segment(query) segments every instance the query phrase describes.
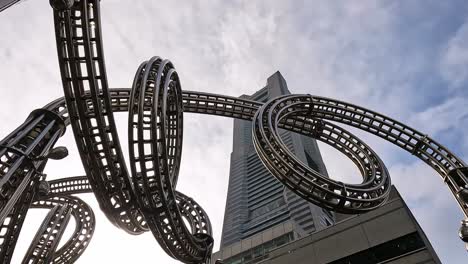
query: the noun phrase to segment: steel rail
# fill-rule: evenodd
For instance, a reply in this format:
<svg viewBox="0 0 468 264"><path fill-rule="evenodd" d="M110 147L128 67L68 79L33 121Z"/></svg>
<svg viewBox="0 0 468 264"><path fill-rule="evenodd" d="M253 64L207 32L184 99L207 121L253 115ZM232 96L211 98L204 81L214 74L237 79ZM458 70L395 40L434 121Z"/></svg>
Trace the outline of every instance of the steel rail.
<svg viewBox="0 0 468 264"><path fill-rule="evenodd" d="M286 146L279 135L277 130L281 120L296 114L294 107L295 100L293 96L284 96L270 101L260 108L253 122L252 130L254 145L260 158L274 176L285 185L291 188L304 199L329 209L344 213L355 213L359 211L365 212L377 208L385 202L388 196L391 184L386 167L377 155L364 143L350 133L328 122L305 119L307 121L316 122L314 133L314 137L338 149L354 161L362 173L364 183L357 185L347 184L333 180L315 171L299 160Z"/></svg>
<svg viewBox="0 0 468 264"><path fill-rule="evenodd" d="M82 255L89 244L94 233L96 220L93 212L90 206L80 199L78 197L65 195L71 193L70 191L66 191L62 192L56 192L41 196L38 196L31 206L31 208L54 208L54 206L61 206L65 204L69 204L71 211L71 215L75 220L75 229L72 235L61 248L53 252L51 263L72 263L78 259ZM66 184L70 180L68 179L60 181ZM79 189L76 193L83 193L83 189Z"/></svg>
<svg viewBox="0 0 468 264"><path fill-rule="evenodd" d="M294 109L288 111L295 113L280 119L278 127L318 139L330 144L341 151L357 164L362 164L357 161L364 151L366 145L361 146L362 141L356 142L357 138L350 139L350 133L330 123L323 121L319 122L321 118L339 122L341 112L330 107L346 104L342 102L331 102L326 115L323 110L319 111L311 110L311 97L307 95L297 95L301 99L293 104ZM183 112L233 117L253 121L254 115L263 104L253 101L226 96L188 91L182 91ZM407 146L405 149L414 155L423 157L438 163L446 163L438 158L425 154L426 149L421 146L416 147L418 141L412 139L408 140L406 134L421 135L425 142L430 142L434 145L440 145L428 137L405 125L399 123L393 128L403 130L399 138L390 142L398 142L397 146ZM380 126L373 125L368 129L362 125L358 125L360 120L370 124L374 121L383 119L392 122L397 122L387 117L375 117L375 112L361 108L352 113L342 113L347 119L341 123L349 124L382 137L383 133L379 130ZM110 93L112 105L112 111L118 112L123 111L128 111L131 91L130 89L111 89ZM62 118L67 118L67 109L63 104L63 99L59 99L48 105L49 110L62 114ZM362 199L363 205L365 199L372 196L361 194L363 195L344 195L345 199ZM459 168L463 168L463 162L452 153L445 158L456 160ZM336 206L321 202L314 201L309 198L313 202L330 209L337 210ZM298 192L299 188L295 185L287 186L307 200L307 195ZM363 211L363 207L354 204L351 211L343 210L349 212ZM349 143L341 143L342 138L355 141L356 146L350 147ZM369 177L365 172L366 165L359 165L358 167L364 177ZM387 188L376 198L384 201ZM342 191L338 191L333 194L328 193L328 197L332 196L336 198L341 195ZM299 178L295 178L296 184L304 184L306 180ZM326 98L318 97L312 97L316 100L326 100ZM392 131L392 137L396 137L396 131ZM344 186L341 182L334 187ZM328 183L329 178L323 178L324 181ZM367 110L371 113L363 115ZM347 191L353 186L347 186ZM444 179L449 176L441 175ZM457 200L462 196L456 195ZM336 129L341 131L333 133ZM382 124L383 129L388 129ZM68 118L64 121L68 124ZM451 171L457 170L451 167ZM463 173L460 177L466 177ZM403 144L404 139L408 141ZM327 197L326 201L331 200Z"/></svg>
<svg viewBox="0 0 468 264"><path fill-rule="evenodd" d="M182 96L179 78L171 62L158 57L154 57L141 64L135 75L129 109L128 134L130 153L130 162L134 189L137 194L139 206L147 222L150 229L161 246L175 258L188 263L200 263L205 261L206 256L210 256L213 244L212 234L202 233L191 233L184 223L178 203L173 203L176 199L175 191L179 170L182 150L183 124Z"/></svg>
<svg viewBox="0 0 468 264"><path fill-rule="evenodd" d="M463 161L436 141L422 133L402 123L367 109L343 102L322 97L305 95L294 95L301 98L300 105L302 115L290 118L284 118L278 127L308 136L315 137L313 124L307 121L312 117L306 113L311 113L313 119L326 119L355 127L378 136L416 156L434 169L448 185L461 207L464 213L468 213L466 203L459 194L465 190L468 180L463 168L467 167ZM184 112L215 115L227 117L232 117L252 121L255 114L262 104L258 102L220 95L187 91L183 91L182 96ZM129 89L111 89L111 96L118 96L112 108L116 111L124 111L128 104ZM449 175L456 171L460 175Z"/></svg>
<svg viewBox="0 0 468 264"><path fill-rule="evenodd" d="M66 244L54 254L54 263L69 263L75 261L83 252L91 239L94 229L95 224L94 215L90 207L85 203L76 197L68 196L69 195L93 192L86 176L78 176L50 181L48 183L50 186L50 191L48 195L38 196L36 201L32 204L31 208L51 208L58 204L67 203L73 205L72 216L75 217L77 225L75 229L74 236L68 240ZM175 191L176 199L176 203L179 208L181 216L186 219L189 224L191 233L196 234L201 234L212 235L212 227L205 211L191 198L179 192Z"/></svg>
<svg viewBox="0 0 468 264"><path fill-rule="evenodd" d="M278 123L278 127L318 139L330 144L352 159L357 164L362 164L357 161L364 151L361 141L355 143L360 148L350 147L349 143L340 143L343 138L353 141L358 139L350 139L350 133L338 127L319 119L325 117L332 121L341 121L331 115L337 115L341 113L330 107L345 103L331 103L328 109L328 115L310 108L311 97L307 95L298 95L301 99L294 105L292 110L287 110L296 114L283 117ZM187 91L182 91L183 111L189 113L197 113L240 118L246 120L254 120L254 114L260 109L261 103L227 96ZM332 210L337 210L336 205L341 203L329 204L330 197L338 198L341 194L346 199L362 199L361 203L366 204L364 200L373 197L383 202L386 196L387 188L381 191L381 196L373 196L363 193L362 195L350 194L343 192L338 188L344 185L337 182L335 186L337 191L332 194L323 190L322 194L326 198L320 202L312 200L302 193L297 192L301 189L296 186L308 182L301 178L295 178L295 185L287 186L302 197ZM130 89L110 89L112 111L128 111L130 93ZM375 113L371 112L365 116L361 116L367 109L362 108L351 114L343 113L348 118L342 123L351 124L361 129L364 127L356 125L361 120L371 124L375 120L382 120L382 117L375 117ZM400 139L391 141L402 143L407 134L418 135L424 135L405 125L395 125L395 129L404 128ZM55 103L49 105L49 110L62 113L62 117L66 118L67 109L62 105L63 100L56 100ZM407 147L410 152L417 156L428 157L429 161L435 157L430 155L424 155L425 148L418 146L418 152L414 152L414 148ZM345 203L351 210L340 210L346 212L354 212L366 210L354 201L353 205ZM377 135L383 135L377 129L381 126L371 126L367 131ZM359 165L358 167L364 177L368 177L365 171L366 165ZM454 155L446 155L458 161L461 169L464 163ZM428 142L434 142L431 144L439 144L426 136L421 136ZM316 100L327 100L320 97L312 97ZM414 139L405 144L409 146L413 142L415 147ZM445 163L437 158L434 162ZM385 116L385 120L395 121ZM328 183L329 178L322 178ZM353 186L346 186L347 191ZM393 130L392 135L397 133ZM457 200L461 197L456 195ZM336 130L340 132L331 133ZM322 115L317 117L313 115Z"/></svg>
<svg viewBox="0 0 468 264"><path fill-rule="evenodd" d="M136 206L136 199L122 153L108 94L107 80L103 57L100 29L99 1L93 0L76 1L72 8L62 11L54 10L54 16L58 54L66 103L79 152L91 185L92 185L101 208L112 223L131 234L139 234L147 230L141 213Z"/></svg>
<svg viewBox="0 0 468 264"><path fill-rule="evenodd" d="M43 158L53 146L58 139L65 131L65 126L62 119L56 114L50 111L43 109L32 111L26 121L0 142L0 223L2 223L0 229L0 260L7 264L10 261L25 218L36 191L36 186L41 177L41 172L47 162L47 158Z"/></svg>
<svg viewBox="0 0 468 264"><path fill-rule="evenodd" d="M91 186L89 184L89 179L85 176L77 176L75 177L68 177L66 178L49 181L48 182L49 187L50 185L49 196L60 196L92 192Z"/></svg>
<svg viewBox="0 0 468 264"><path fill-rule="evenodd" d="M68 224L71 214L71 208L68 203L57 205L51 209L38 230L34 239L24 257L22 263L27 264L52 263L53 255Z"/></svg>

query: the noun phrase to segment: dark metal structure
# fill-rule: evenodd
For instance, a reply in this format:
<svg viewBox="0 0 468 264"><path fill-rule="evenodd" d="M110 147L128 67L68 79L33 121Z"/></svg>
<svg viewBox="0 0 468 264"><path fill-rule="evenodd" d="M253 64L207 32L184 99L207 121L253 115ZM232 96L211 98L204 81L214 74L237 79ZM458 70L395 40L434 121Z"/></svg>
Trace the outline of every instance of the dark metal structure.
<svg viewBox="0 0 468 264"><path fill-rule="evenodd" d="M22 0L0 0L0 12L4 10L21 1Z"/></svg>
<svg viewBox="0 0 468 264"><path fill-rule="evenodd" d="M462 160L431 138L397 121L364 108L336 100L310 95L288 95L263 103L226 96L196 92L183 91L175 68L170 61L155 57L141 64L137 71L131 89L108 89L101 34L99 0L82 0L68 1L50 0L53 8L58 57L65 96L32 113L23 124L0 142L0 258L2 263L9 263L28 208L51 208L50 212L39 229L22 263L72 263L82 254L88 245L95 227L95 218L90 207L74 195L87 192L94 192L101 209L114 225L133 235L151 231L158 242L168 255L185 263L207 263L213 247L211 226L207 214L195 201L176 190L182 148L183 126L183 112L197 113L230 117L253 121L253 141L258 154L265 165L277 179L303 198L322 207L344 213L362 213L376 208L386 202L390 189L390 178L384 164L371 148L351 133L334 124L341 123L361 129L387 140L419 158L434 169L447 185L464 213L468 218L468 168ZM278 135L278 127L315 138L341 151L357 165L363 177L362 184L348 184L332 180L306 166L289 151ZM53 147L68 125L72 128L87 176L48 181L42 173L48 158L59 159L67 155L63 147ZM128 128L130 155L130 174L125 163L114 119L114 112L129 111ZM75 218L76 224L74 235L60 248L56 248L71 216ZM464 222L459 235L468 243L468 222Z"/></svg>

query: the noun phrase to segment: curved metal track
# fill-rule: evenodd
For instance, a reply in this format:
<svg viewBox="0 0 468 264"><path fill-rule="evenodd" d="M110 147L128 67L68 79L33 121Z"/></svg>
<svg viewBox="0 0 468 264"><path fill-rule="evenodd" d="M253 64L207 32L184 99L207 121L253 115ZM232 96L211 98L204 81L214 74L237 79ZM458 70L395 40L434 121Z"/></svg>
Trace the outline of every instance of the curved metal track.
<svg viewBox="0 0 468 264"><path fill-rule="evenodd" d="M150 229L161 246L174 257L185 262L202 262L211 255L213 240L210 233L204 232L192 234L187 228L183 220L179 204L174 202L176 198L175 190L179 171L182 148L183 117L181 88L178 76L171 62L154 56L149 61L142 63L136 74L130 99L128 129L132 178L139 207Z"/></svg>
<svg viewBox="0 0 468 264"><path fill-rule="evenodd" d="M397 122L388 118L380 116L375 117L376 113L360 108L352 115L332 108L340 104L343 110L352 105L337 101L331 102L328 111L309 110L315 106L310 102L330 99L318 97L312 97L308 95L296 95L283 97L269 103L264 106L281 101L290 101L284 105L290 107L281 109L289 114L283 115L275 121L278 127L317 138L336 147L354 161L363 174L364 178L369 178L371 174L365 172L373 167L365 164L373 159L379 167L381 162L371 149L350 133L332 124L319 119L315 115L320 114L330 120L337 121L338 118L345 117L347 121L342 121L360 128L358 121L375 125L365 130L381 136L385 135L380 128L388 130L385 125L381 126L373 122L386 119L385 123ZM262 104L257 102L226 96L186 91L182 91L182 100L184 112L197 113L239 118L246 120L253 120L257 112L259 117ZM287 186L300 195L322 206L347 212L363 211L367 209L356 205L355 201L369 204L362 198L370 198L365 195L355 197L350 193L346 184L338 183L336 187L344 186L345 192L337 191L332 194L326 192L327 188L321 188L322 191L318 197L324 197L323 203L308 197L299 191L308 180L301 176ZM432 152L413 139L407 139L405 135L410 134L415 138L422 134L400 124L393 127L403 131L395 142L407 141L405 145L408 150L422 159L427 158L429 164L444 164L448 159L455 160L461 164L465 164L453 155L446 155L445 159L436 158L432 155L428 155L427 151ZM50 181L51 195L82 193L88 192L92 190L87 177L73 177L62 180ZM131 89L110 89L112 111L128 111ZM49 110L58 114L63 118L65 124L70 123L67 109L64 105L64 99L59 99L46 106ZM349 209L340 210L352 203L340 202L340 198L349 199L353 198L354 205ZM449 168L447 174L440 174L445 179L450 177L457 168ZM387 188L383 188L376 198L385 200ZM425 136L425 142L432 142L431 144L441 146ZM200 221L204 223L207 219L206 214L203 213L205 220ZM306 177L315 174L311 173L302 175ZM459 171L463 172L463 166L459 166ZM318 176L318 180L329 180ZM303 166L297 163L291 167L298 166ZM462 179L466 179L465 175L461 174ZM183 216L188 217L193 214L186 214ZM457 180L446 183L460 182ZM396 131L390 132L396 136ZM313 118L306 118L312 114ZM198 224L191 224L192 228ZM254 128L255 133L259 128ZM181 204L180 199L176 203ZM373 158L368 157L373 154Z"/></svg>
<svg viewBox="0 0 468 264"><path fill-rule="evenodd" d="M367 145L345 130L322 120L309 119L310 112L308 109L302 110L297 108L301 96L284 96L270 101L260 108L253 121L253 137L254 145L260 158L274 176L285 185L292 189L303 198L327 208L345 213L355 213L361 211L366 211L376 208L384 203L388 196L391 187L390 178L384 164L380 159ZM293 122L309 124L314 137L336 148L350 158L358 167L362 174L364 182L358 185L353 185L335 181L310 168L295 157L282 141L277 130L283 120L292 119L296 117L301 117Z"/></svg>
<svg viewBox="0 0 468 264"><path fill-rule="evenodd" d="M50 259L36 259L44 262L37 262L40 263L73 263L83 254L90 242L95 229L95 216L90 206L80 199L76 197L67 195L67 194L78 193L84 193L83 188L79 188L75 193L69 190L61 192L52 192L48 195L44 196L39 196L36 201L32 204L31 208L51 208L68 206L70 209L70 214L75 220L75 229L72 235L62 247L57 250L51 249L49 253ZM54 230L49 225L55 224L55 221L44 222L46 225L46 231ZM26 263L34 259L32 255L26 255L23 261ZM69 179L59 182L68 185ZM80 185L80 187L90 190L89 186ZM64 230L66 226L62 226L60 231ZM79 181L84 181L87 179L79 179ZM33 240L31 246L35 244Z"/></svg>
<svg viewBox="0 0 468 264"><path fill-rule="evenodd" d="M135 203L136 198L131 186L130 179L121 149L115 125L114 116L111 110L111 102L108 93L107 81L101 42L99 8L99 1L89 1L84 0L76 2L72 8L64 11L54 11L54 16L58 54L66 103L79 152L91 185L96 192L96 196L101 208L113 223L131 234L139 234L147 230L144 220Z"/></svg>
<svg viewBox="0 0 468 264"><path fill-rule="evenodd" d="M310 202L329 209L345 213L360 213L375 209L386 201L390 188L390 178L384 164L371 148L353 134L338 126L336 122L352 126L376 135L415 155L435 170L449 187L464 213L468 218L468 169L463 161L434 140L399 122L364 108L336 100L308 95L288 95L263 103L221 95L186 91L182 91L178 76L171 62L155 57L141 64L136 73L132 89L108 89L102 42L100 20L100 1L95 0L53 1L57 48L65 97L54 101L31 115L22 125L0 143L0 219L2 223L0 235L0 258L5 264L9 262L25 216L29 207L53 208L33 242L24 261L51 261L55 263L72 263L81 255L89 243L94 230L94 216L90 208L82 201L70 195L92 191L103 211L113 224L134 235L150 230L160 245L170 256L186 263L204 263L209 261L213 243L211 226L207 215L195 201L176 190L182 148L183 112L223 116L253 121L252 131L255 148L264 164L275 177L294 192ZM306 166L289 151L278 135L278 127L321 140L342 152L354 162L363 176L362 184L348 184L332 180ZM50 181L48 195L36 189L45 182L42 173L48 153L70 123L87 176ZM129 140L131 177L128 172L121 149L113 112L129 111ZM57 242L53 237L62 233L69 216L75 217L78 223L72 236L64 246L56 251ZM52 238L53 244L47 244L47 238Z"/></svg>
<svg viewBox="0 0 468 264"><path fill-rule="evenodd" d="M82 254L88 245L92 237L95 227L95 220L94 215L90 207L79 198L68 195L93 192L86 176L79 176L49 181L50 191L48 195L36 197L37 201L32 204L31 208L52 208L55 206L61 206L67 204L72 206L71 215L74 217L77 224L73 235L57 252L48 252L49 257L53 253L53 263L72 263ZM179 192L175 191L175 200L180 212L181 217L187 220L190 225L190 231L195 234L212 234L211 224L205 211L191 198ZM29 261L34 260L35 255L29 254L25 257L24 261ZM53 224L54 221L50 221L44 220L44 223ZM32 246L38 244L33 242ZM45 261L45 257L40 259Z"/></svg>
<svg viewBox="0 0 468 264"><path fill-rule="evenodd" d="M23 260L22 264L35 263L48 263L52 262L53 254L56 249L61 238L70 219L71 213L71 209L68 203L57 205L52 209L51 209L40 227Z"/></svg>
<svg viewBox="0 0 468 264"><path fill-rule="evenodd" d="M44 156L53 146L58 139L65 131L65 126L59 115L41 108L32 112L26 121L0 142L0 222L2 223L0 227L0 258L4 263L8 263L11 258L23 223L28 209L36 192L36 186L41 177L40 173L46 164L47 159L37 158Z"/></svg>

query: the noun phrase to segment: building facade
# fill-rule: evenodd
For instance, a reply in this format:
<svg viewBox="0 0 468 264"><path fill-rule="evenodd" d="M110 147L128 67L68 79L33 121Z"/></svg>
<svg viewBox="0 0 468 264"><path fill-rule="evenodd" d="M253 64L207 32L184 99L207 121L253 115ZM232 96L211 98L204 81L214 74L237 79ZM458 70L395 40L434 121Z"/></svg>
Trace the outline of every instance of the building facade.
<svg viewBox="0 0 468 264"><path fill-rule="evenodd" d="M340 215L341 221L328 228L299 239L294 239L292 223L285 223L266 230L254 236L220 249L221 250L212 255L212 263L221 258L224 264L251 264L255 263L266 264L375 264L379 263L392 264L441 264L440 260L423 231L396 189L392 187L389 200L386 204L375 210L361 215Z"/></svg>
<svg viewBox="0 0 468 264"><path fill-rule="evenodd" d="M330 226L334 221L334 216L328 211L307 202L286 188L269 173L256 154L252 141L252 125L250 121L234 120L233 150L231 156L229 184L222 234L221 247L225 247L275 226L288 222L294 227L295 238L304 236ZM290 132L281 131L281 136L284 142L294 154L311 167L325 175L327 174L317 143L314 139ZM249 97L243 94L242 98L265 102L278 96L290 94L286 82L280 73L277 72L268 78L266 86Z"/></svg>

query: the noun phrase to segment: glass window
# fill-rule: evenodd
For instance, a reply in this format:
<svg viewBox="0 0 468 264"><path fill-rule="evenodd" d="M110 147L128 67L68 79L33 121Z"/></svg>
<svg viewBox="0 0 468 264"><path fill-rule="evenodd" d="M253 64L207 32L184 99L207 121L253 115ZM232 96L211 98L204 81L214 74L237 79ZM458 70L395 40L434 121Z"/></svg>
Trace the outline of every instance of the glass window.
<svg viewBox="0 0 468 264"><path fill-rule="evenodd" d="M275 246L274 241L270 241L268 242L267 242L263 244L265 252L268 252L274 248L275 248Z"/></svg>
<svg viewBox="0 0 468 264"><path fill-rule="evenodd" d="M278 238L275 240L275 243L277 247L285 244L290 241L288 241L288 237L287 236L283 236Z"/></svg>
<svg viewBox="0 0 468 264"><path fill-rule="evenodd" d="M320 172L320 171L317 164L316 163L312 158L307 151L304 151L306 158L308 164L310 168L318 172Z"/></svg>
<svg viewBox="0 0 468 264"><path fill-rule="evenodd" d="M322 208L322 211L331 219L333 219L333 216L331 212L327 210Z"/></svg>
<svg viewBox="0 0 468 264"><path fill-rule="evenodd" d="M292 232L290 232L272 240L255 247L251 249L229 258L223 261L227 264L252 264L268 258L268 252L276 248L281 245L285 244L292 240L293 240L294 236Z"/></svg>
<svg viewBox="0 0 468 264"><path fill-rule="evenodd" d="M262 255L263 255L264 252L263 247L264 246L259 246L255 248L254 248L252 252L252 258L256 258Z"/></svg>
<svg viewBox="0 0 468 264"><path fill-rule="evenodd" d="M338 260L328 263L331 264L370 264L382 262L405 254L425 247L425 245L418 233L414 231L414 233L409 234L373 247Z"/></svg>

